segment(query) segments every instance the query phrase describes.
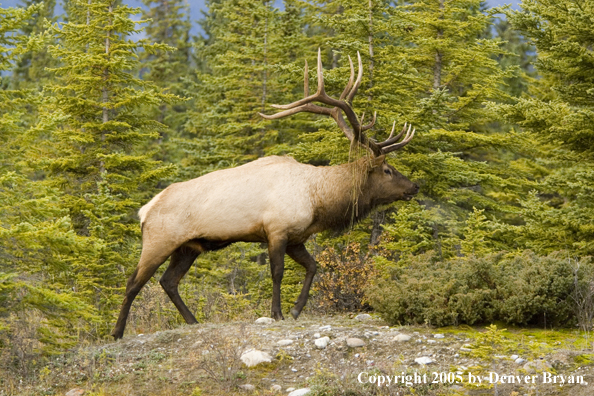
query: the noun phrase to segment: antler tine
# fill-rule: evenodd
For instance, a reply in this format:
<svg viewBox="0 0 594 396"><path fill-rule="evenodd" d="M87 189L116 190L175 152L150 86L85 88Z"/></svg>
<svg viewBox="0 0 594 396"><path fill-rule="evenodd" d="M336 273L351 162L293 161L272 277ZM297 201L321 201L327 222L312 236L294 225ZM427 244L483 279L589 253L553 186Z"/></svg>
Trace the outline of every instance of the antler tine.
<svg viewBox="0 0 594 396"><path fill-rule="evenodd" d="M348 58L350 66L350 76L349 81L347 85L340 96L339 100L344 100L347 95L350 91L353 85L354 81L354 68L351 57L349 55Z"/></svg>
<svg viewBox="0 0 594 396"><path fill-rule="evenodd" d="M319 47L318 52L318 63L317 61L318 69L317 73L318 79L318 87L316 93L312 95L308 95L302 99L292 103L285 105L272 104L271 107L279 109L290 109L298 107L316 100L320 101L327 104L334 105L326 102L333 100L326 95L324 87L323 72L321 57L321 50ZM310 84L304 82L304 89L308 94L308 85ZM305 69L307 70L307 61ZM304 78L307 80L307 77Z"/></svg>
<svg viewBox="0 0 594 396"><path fill-rule="evenodd" d="M307 59L305 60L304 75L304 98L307 98L309 95L309 83L308 64Z"/></svg>
<svg viewBox="0 0 594 396"><path fill-rule="evenodd" d="M370 129L375 125L376 119L377 111L374 111L374 113L372 121L368 124L361 127L361 131L365 131ZM361 123L363 123L363 117L361 120Z"/></svg>
<svg viewBox="0 0 594 396"><path fill-rule="evenodd" d="M318 81L318 85L317 94L320 95L325 95L324 83L323 74L323 69L321 57L321 48L318 48L317 71Z"/></svg>
<svg viewBox="0 0 594 396"><path fill-rule="evenodd" d="M393 122L393 125L389 136L387 140L391 139L393 135L395 128L395 119ZM407 124L405 121L404 128L405 130L407 125Z"/></svg>
<svg viewBox="0 0 594 396"><path fill-rule="evenodd" d="M386 147L394 143L395 143L400 139L407 129L407 123L405 123L404 127L400 133L394 137L392 138L395 126L395 120L393 124L392 130L389 137L386 141L377 144L381 147ZM408 124L408 131L406 136L408 137L409 134L412 126L412 124Z"/></svg>
<svg viewBox="0 0 594 396"><path fill-rule="evenodd" d="M382 147L381 149L384 154L387 154L391 152L401 148L408 144L412 139L414 136L416 129L412 129L412 133L409 134L410 130L410 126L407 133L407 134L404 139L404 140L398 143L396 143L386 147Z"/></svg>
<svg viewBox="0 0 594 396"><path fill-rule="evenodd" d="M361 57L359 52L357 52L358 60L358 74L357 79L354 84L346 99L349 104L352 104L352 101L357 91L362 80L363 70L362 64Z"/></svg>

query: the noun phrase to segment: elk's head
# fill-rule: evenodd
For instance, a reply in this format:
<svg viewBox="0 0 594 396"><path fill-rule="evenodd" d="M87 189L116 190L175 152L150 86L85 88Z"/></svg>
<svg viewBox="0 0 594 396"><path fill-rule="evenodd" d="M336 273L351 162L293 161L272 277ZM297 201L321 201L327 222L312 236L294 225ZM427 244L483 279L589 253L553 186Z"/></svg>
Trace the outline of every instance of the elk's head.
<svg viewBox="0 0 594 396"><path fill-rule="evenodd" d="M366 167L367 175L365 179L363 189L370 197L373 206L390 203L399 200L410 200L419 190L418 186L400 173L385 161L386 155L403 147L411 141L416 131L409 125L405 124L401 132L394 136L395 122L388 138L383 143L367 137L364 133L375 125L376 119L376 112L368 124L363 123L364 115L359 118L352 108L352 101L361 83L363 72L361 57L358 52L358 75L356 81L353 63L349 55L350 73L349 81L338 100L329 96L325 92L320 48L318 52L317 69L318 85L316 93L309 96L308 65L306 60L304 71L304 98L295 102L285 105L272 105L272 107L284 110L272 115L258 114L267 119L276 119L302 112L307 112L326 115L334 119L347 138L351 141L351 148L361 146L370 152L370 157L361 160L360 164ZM317 102L333 107L326 107L312 104Z"/></svg>
<svg viewBox="0 0 594 396"><path fill-rule="evenodd" d="M365 188L371 198L373 206L388 204L397 200L409 200L413 198L419 190L419 186L411 181L399 172L392 166L385 161L385 156L382 155L369 160L367 181Z"/></svg>

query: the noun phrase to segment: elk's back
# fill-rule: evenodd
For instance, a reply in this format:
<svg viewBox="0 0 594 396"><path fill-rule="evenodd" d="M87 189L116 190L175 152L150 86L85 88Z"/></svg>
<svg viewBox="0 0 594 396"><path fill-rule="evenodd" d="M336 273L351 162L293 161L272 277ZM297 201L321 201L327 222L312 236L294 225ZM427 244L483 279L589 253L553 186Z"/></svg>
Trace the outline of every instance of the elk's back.
<svg viewBox="0 0 594 396"><path fill-rule="evenodd" d="M177 243L196 238L227 241L266 241L271 234L283 233L292 237L297 237L306 230L313 220L314 212L311 194L311 185L319 172L315 166L301 164L289 157L272 156L263 158L238 167L217 171L189 181L171 185L155 197L139 211L143 233L166 234Z"/></svg>

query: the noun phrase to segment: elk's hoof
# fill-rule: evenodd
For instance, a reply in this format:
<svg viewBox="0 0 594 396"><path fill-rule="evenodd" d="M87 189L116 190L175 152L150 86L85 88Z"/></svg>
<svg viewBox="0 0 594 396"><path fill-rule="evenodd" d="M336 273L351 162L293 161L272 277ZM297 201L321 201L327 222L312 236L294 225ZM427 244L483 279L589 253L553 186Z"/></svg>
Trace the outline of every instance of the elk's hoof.
<svg viewBox="0 0 594 396"><path fill-rule="evenodd" d="M300 314L300 310L296 309L297 308L292 308L290 311L290 312L292 316L295 320L298 318Z"/></svg>
<svg viewBox="0 0 594 396"><path fill-rule="evenodd" d="M282 313L278 312L272 312L271 316L273 316L271 317L277 321L280 320L284 320Z"/></svg>
<svg viewBox="0 0 594 396"><path fill-rule="evenodd" d="M120 340L123 336L123 332L118 331L114 330L111 334L111 335L114 339L116 342L119 338Z"/></svg>

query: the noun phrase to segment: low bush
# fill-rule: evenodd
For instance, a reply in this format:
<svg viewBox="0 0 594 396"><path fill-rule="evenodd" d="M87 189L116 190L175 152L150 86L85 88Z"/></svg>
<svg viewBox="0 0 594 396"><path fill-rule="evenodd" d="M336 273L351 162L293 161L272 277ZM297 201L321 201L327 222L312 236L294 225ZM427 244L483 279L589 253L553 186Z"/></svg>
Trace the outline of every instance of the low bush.
<svg viewBox="0 0 594 396"><path fill-rule="evenodd" d="M464 324L490 323L497 321L518 325L537 324L550 326L559 325L572 325L576 323L574 301L571 297L574 292L576 272L572 263L564 253L554 253L547 256L539 256L529 251L518 254L494 254L481 257L468 257L439 261L432 252L411 258L405 264L392 268L388 276L376 277L367 289L366 294L373 308L392 324L428 324L439 326ZM582 268L579 274L592 274L592 265L588 262L588 269Z"/></svg>

